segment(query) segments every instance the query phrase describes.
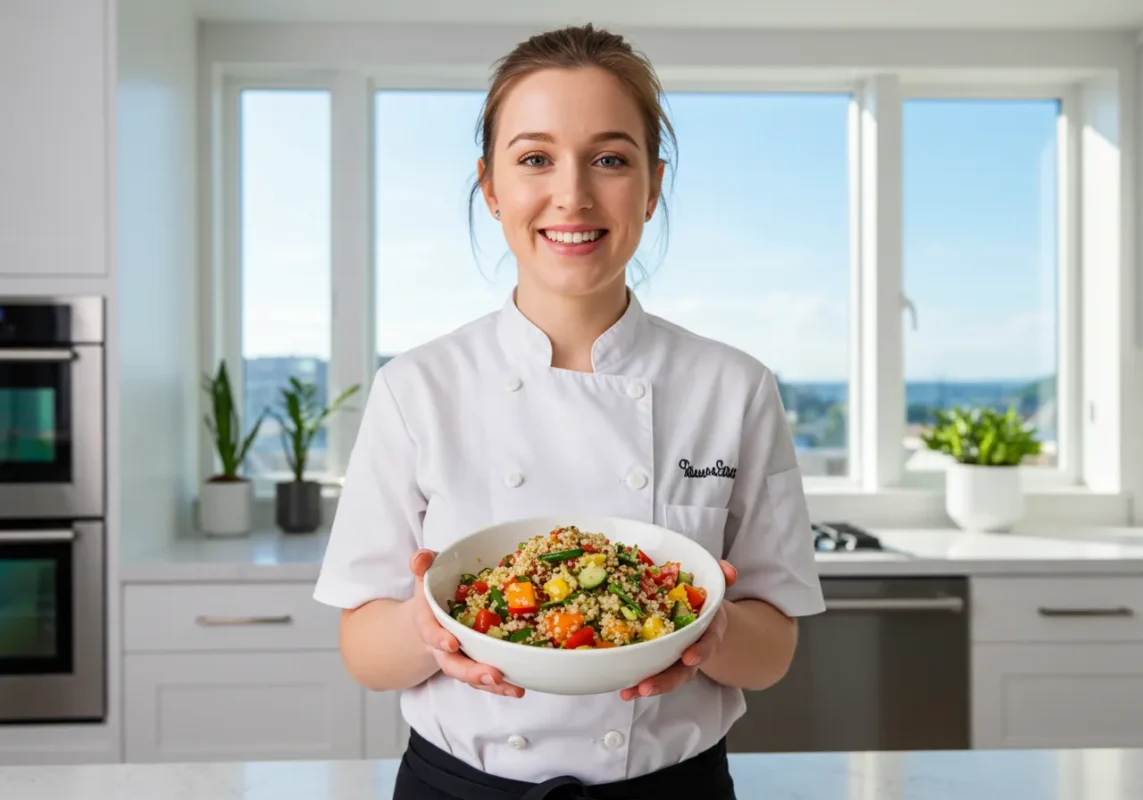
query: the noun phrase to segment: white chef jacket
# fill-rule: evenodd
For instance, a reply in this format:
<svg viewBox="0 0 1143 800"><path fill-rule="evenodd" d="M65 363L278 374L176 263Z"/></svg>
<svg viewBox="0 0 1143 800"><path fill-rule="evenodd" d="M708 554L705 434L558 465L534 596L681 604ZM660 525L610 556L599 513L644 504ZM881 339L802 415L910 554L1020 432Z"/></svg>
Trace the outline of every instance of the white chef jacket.
<svg viewBox="0 0 1143 800"><path fill-rule="evenodd" d="M407 563L412 552L422 547L439 551L476 529L517 518L577 513L620 516L660 524L691 537L738 569L738 581L726 591L726 601L758 597L792 617L824 611L800 471L773 372L753 357L646 313L632 291L625 314L593 344L591 373L552 368L550 340L515 305L514 292L502 309L390 360L376 374L347 472L314 598L347 610L378 598L408 599L415 585ZM618 692L588 696L557 696L526 690L524 698L497 697L438 673L402 694L401 707L407 723L431 742L477 768L505 778L537 782L568 773L589 784L611 782L654 771L712 747L746 710L742 691L716 683L701 673L675 692L623 702Z"/></svg>

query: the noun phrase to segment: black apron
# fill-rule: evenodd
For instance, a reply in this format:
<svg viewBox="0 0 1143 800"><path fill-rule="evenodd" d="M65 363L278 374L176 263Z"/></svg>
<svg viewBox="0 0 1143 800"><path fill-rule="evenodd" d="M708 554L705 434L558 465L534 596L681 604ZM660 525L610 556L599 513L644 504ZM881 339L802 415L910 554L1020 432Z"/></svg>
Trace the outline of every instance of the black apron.
<svg viewBox="0 0 1143 800"><path fill-rule="evenodd" d="M571 776L557 777L539 784L501 778L487 774L454 757L425 739L414 730L398 771L393 800L662 800L673 797L709 800L737 800L729 768L725 739L697 756L646 775L613 783L586 785Z"/></svg>

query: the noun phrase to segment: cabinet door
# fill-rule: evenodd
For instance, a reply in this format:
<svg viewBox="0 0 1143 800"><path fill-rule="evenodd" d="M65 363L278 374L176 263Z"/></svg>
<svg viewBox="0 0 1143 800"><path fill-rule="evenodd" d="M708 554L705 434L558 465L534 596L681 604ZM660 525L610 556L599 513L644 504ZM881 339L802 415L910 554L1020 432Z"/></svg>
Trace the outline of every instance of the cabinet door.
<svg viewBox="0 0 1143 800"><path fill-rule="evenodd" d="M1044 748L1143 747L1143 643L1067 644L975 644L973 656L973 748Z"/></svg>
<svg viewBox="0 0 1143 800"><path fill-rule="evenodd" d="M283 652L130 654L124 658L126 757L127 762L214 761L300 759L350 759L363 757L363 690L348 676L338 652Z"/></svg>
<svg viewBox="0 0 1143 800"><path fill-rule="evenodd" d="M109 0L37 0L33 2L0 3L0 106L4 122L0 127L0 275L101 275L106 273L107 261L111 113L113 108L112 41L113 20Z"/></svg>

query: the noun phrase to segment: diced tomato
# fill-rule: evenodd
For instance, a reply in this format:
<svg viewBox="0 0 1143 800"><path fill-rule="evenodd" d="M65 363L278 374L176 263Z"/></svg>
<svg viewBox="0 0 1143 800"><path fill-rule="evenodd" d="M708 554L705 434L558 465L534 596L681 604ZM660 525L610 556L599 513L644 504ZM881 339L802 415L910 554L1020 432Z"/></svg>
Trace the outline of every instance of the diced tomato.
<svg viewBox="0 0 1143 800"><path fill-rule="evenodd" d="M640 577L642 591L650 597L654 596L657 590L657 585L653 577L648 572L644 571Z"/></svg>
<svg viewBox="0 0 1143 800"><path fill-rule="evenodd" d="M520 616L537 613L539 609L539 605L534 605L532 606L510 607L509 610L510 615L515 616Z"/></svg>
<svg viewBox="0 0 1143 800"><path fill-rule="evenodd" d="M706 598L706 590L702 588L697 588L685 583L684 585L687 596L688 603L693 611L697 614L701 610Z"/></svg>
<svg viewBox="0 0 1143 800"><path fill-rule="evenodd" d="M677 582L680 569L679 563L669 563L660 568L658 574L654 576L655 582L659 585L669 590L674 588Z"/></svg>
<svg viewBox="0 0 1143 800"><path fill-rule="evenodd" d="M487 593L489 590L489 586L484 580L475 580L472 585L472 590L475 594L480 595Z"/></svg>
<svg viewBox="0 0 1143 800"><path fill-rule="evenodd" d="M654 561L643 551L640 549L638 549L638 560L647 565L653 565Z"/></svg>
<svg viewBox="0 0 1143 800"><path fill-rule="evenodd" d="M599 553L599 548L591 543L585 543L581 545L581 548L586 553Z"/></svg>
<svg viewBox="0 0 1143 800"><path fill-rule="evenodd" d="M465 584L461 584L457 587L454 599L458 603L464 603L468 594L471 589L471 587Z"/></svg>
<svg viewBox="0 0 1143 800"><path fill-rule="evenodd" d="M573 649L585 645L594 645L595 641L595 632L593 628L589 627L582 627L566 639L563 645L564 649Z"/></svg>
<svg viewBox="0 0 1143 800"><path fill-rule="evenodd" d="M481 633L486 633L492 627L501 624L501 618L495 613L487 609L480 609L475 617L474 629Z"/></svg>
<svg viewBox="0 0 1143 800"><path fill-rule="evenodd" d="M617 647L617 645L613 642L601 639L595 646L599 649L603 649Z"/></svg>

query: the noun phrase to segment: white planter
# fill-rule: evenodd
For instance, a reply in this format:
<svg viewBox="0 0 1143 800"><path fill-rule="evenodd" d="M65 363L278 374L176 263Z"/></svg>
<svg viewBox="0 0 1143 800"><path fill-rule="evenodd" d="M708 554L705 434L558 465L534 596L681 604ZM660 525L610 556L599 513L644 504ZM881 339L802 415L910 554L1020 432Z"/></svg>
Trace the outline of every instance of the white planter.
<svg viewBox="0 0 1143 800"><path fill-rule="evenodd" d="M248 480L232 481L205 482L201 488L199 499L199 527L207 536L241 536L249 533L252 526L253 484Z"/></svg>
<svg viewBox="0 0 1143 800"><path fill-rule="evenodd" d="M960 527L967 530L987 532L1008 532L1024 515L1024 495L1018 466L984 466L956 463L948 465L946 477L946 513Z"/></svg>

